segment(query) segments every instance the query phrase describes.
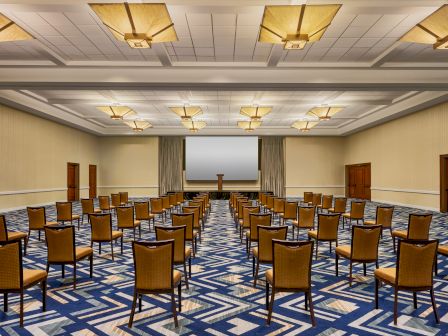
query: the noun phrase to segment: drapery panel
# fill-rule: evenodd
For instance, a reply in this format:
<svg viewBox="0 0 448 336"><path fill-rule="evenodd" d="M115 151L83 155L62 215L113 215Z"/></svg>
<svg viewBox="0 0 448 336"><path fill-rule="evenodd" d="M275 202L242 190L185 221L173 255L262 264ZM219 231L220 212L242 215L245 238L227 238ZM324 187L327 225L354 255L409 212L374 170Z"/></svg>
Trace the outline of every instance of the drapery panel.
<svg viewBox="0 0 448 336"><path fill-rule="evenodd" d="M261 189L264 191L272 191L277 197L285 197L285 180L284 147L284 137L262 137L261 162Z"/></svg>
<svg viewBox="0 0 448 336"><path fill-rule="evenodd" d="M163 195L170 191L179 191L183 189L183 170L182 166L183 154L183 137L167 136L163 137L159 137L159 194Z"/></svg>

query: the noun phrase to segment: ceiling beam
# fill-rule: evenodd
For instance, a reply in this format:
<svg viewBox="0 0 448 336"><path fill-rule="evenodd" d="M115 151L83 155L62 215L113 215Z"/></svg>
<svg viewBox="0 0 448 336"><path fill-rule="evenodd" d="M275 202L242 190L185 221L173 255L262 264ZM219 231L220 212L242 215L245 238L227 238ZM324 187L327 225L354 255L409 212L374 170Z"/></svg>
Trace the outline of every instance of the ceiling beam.
<svg viewBox="0 0 448 336"><path fill-rule="evenodd" d="M281 59L283 55L283 50L284 52L283 46L278 44L274 44L271 49L271 51L269 57L267 61L267 66L270 67L276 67Z"/></svg>
<svg viewBox="0 0 448 336"><path fill-rule="evenodd" d="M152 47L153 50L159 59L161 64L166 67L168 67L172 66L172 63L169 55L165 47L162 43L158 43L160 44L153 44Z"/></svg>

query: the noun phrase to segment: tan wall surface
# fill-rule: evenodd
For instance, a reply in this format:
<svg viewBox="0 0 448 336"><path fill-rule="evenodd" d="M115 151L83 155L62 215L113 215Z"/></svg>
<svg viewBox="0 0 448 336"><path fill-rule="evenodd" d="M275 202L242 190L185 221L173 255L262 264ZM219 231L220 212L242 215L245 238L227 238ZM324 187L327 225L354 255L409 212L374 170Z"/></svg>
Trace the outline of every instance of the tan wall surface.
<svg viewBox="0 0 448 336"><path fill-rule="evenodd" d="M6 106L0 105L0 152L1 156L0 165L1 176L0 181L0 209L5 210L30 205L49 203L58 200L66 200L67 196L66 190L67 186L67 162L80 163L80 197L88 197L88 164L98 164L98 154L97 137L86 133Z"/></svg>

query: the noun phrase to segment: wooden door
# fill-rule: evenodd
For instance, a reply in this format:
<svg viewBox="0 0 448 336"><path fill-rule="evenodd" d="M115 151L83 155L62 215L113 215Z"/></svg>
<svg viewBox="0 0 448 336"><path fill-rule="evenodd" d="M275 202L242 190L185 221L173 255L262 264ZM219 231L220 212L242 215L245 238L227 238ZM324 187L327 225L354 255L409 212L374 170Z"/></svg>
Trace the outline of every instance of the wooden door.
<svg viewBox="0 0 448 336"><path fill-rule="evenodd" d="M67 200L70 201L78 201L80 192L79 189L79 164L77 163L72 163L68 162L67 165Z"/></svg>
<svg viewBox="0 0 448 336"><path fill-rule="evenodd" d="M448 212L448 154L446 155L441 155L440 158L440 211L443 212Z"/></svg>
<svg viewBox="0 0 448 336"><path fill-rule="evenodd" d="M370 186L371 174L370 163L364 163L366 164L346 165L346 196L352 198L366 199L370 200L371 196Z"/></svg>
<svg viewBox="0 0 448 336"><path fill-rule="evenodd" d="M97 196L97 166L95 165L89 165L89 198L96 198Z"/></svg>

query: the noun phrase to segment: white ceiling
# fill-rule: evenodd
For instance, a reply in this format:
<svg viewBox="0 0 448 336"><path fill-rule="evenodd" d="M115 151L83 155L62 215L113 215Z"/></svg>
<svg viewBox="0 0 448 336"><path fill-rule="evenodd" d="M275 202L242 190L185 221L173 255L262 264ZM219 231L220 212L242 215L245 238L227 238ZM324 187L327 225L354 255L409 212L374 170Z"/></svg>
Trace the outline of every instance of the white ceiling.
<svg viewBox="0 0 448 336"><path fill-rule="evenodd" d="M273 106L273 111L264 120L258 134L298 134L289 126L313 107L322 104L342 105L346 108L332 120L320 123L309 135L344 135L448 99L448 51L433 50L431 46L397 42L405 32L446 2L433 0L350 0L329 2L342 3L342 7L320 41L307 45L303 51L284 51L281 46L257 42L259 26L265 4L298 4L306 1L208 0L175 0L166 2L180 41L156 45L151 49L130 49L126 43L115 40L88 5L88 1L76 0L0 1L0 11L18 23L37 38L32 41L0 43L0 100L5 103L101 135L130 133L128 127L98 111L94 106L116 103L134 108L140 118L148 119L154 126L143 134L184 134L179 118L167 108L184 104L200 105L205 112L201 117L208 125L200 134L245 134L235 126L238 120L245 120L239 114L240 106L254 104ZM309 4L326 3L322 0L305 2Z"/></svg>

